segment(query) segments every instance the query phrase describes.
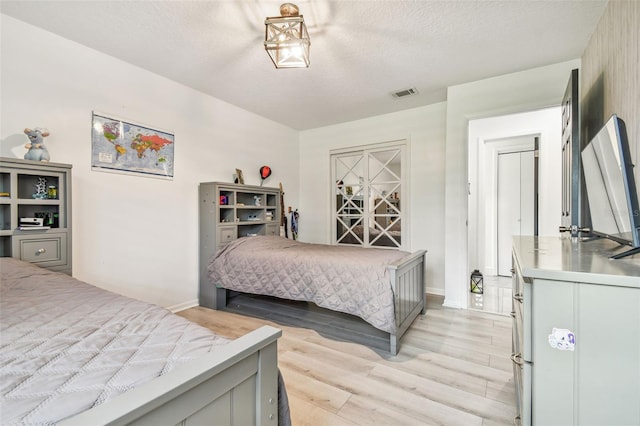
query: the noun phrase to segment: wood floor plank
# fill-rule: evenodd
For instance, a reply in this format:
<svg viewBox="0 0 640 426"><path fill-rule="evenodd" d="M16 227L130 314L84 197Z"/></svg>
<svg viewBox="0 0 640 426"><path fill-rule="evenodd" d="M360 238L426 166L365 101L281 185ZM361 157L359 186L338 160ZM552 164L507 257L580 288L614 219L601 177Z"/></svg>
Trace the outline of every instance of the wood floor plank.
<svg viewBox="0 0 640 426"><path fill-rule="evenodd" d="M510 406L499 401L474 394L474 393L451 386L447 384L388 368L388 366L379 365L370 373L368 377L376 378L392 386L398 387L431 401L436 402L458 411L462 413L470 414L477 417L498 420L507 422L513 418L513 412Z"/></svg>
<svg viewBox="0 0 640 426"><path fill-rule="evenodd" d="M362 339L366 339L366 326L356 320L333 324L335 318L329 313L299 306L288 306L283 312L262 312L269 317L257 318L228 311L217 311L197 306L179 314L232 339L267 324L283 329L283 335L278 344L279 367L283 375L290 401L292 421L295 426L412 425L512 425L515 414L515 392L510 358L511 318L479 312L441 307L442 298L429 296L426 315L418 317L401 341L399 354L395 356L366 342L355 342L343 336L330 336L337 328L341 333L353 326L364 334ZM301 321L296 324L296 315L300 315Z"/></svg>
<svg viewBox="0 0 640 426"><path fill-rule="evenodd" d="M404 413L403 411L397 409L393 409L383 405L373 405L370 399L357 395L353 395L339 412L340 417L348 419L361 426L382 425L404 426L427 425L426 419L413 417Z"/></svg>
<svg viewBox="0 0 640 426"><path fill-rule="evenodd" d="M359 423L355 423L339 415L323 409L316 405L294 394L289 397L292 425L297 426L317 426L321 425L334 426L354 426L359 425Z"/></svg>
<svg viewBox="0 0 640 426"><path fill-rule="evenodd" d="M307 374L301 373L288 367L283 375L283 378L288 392L297 396L314 405L332 413L336 413L341 409L352 394L329 384L315 379Z"/></svg>
<svg viewBox="0 0 640 426"><path fill-rule="evenodd" d="M433 336L427 332L414 333L410 330L403 338L402 345L411 345L415 347L421 348L434 351L438 351L453 357L461 359L481 365L489 365L490 361L490 354L485 353L480 349L476 350L473 345L462 346L453 342L446 340L446 336Z"/></svg>
<svg viewBox="0 0 640 426"><path fill-rule="evenodd" d="M507 372L487 366L483 366L476 363L463 360L439 353L430 351L424 351L408 346L403 348L402 353L398 355L398 361L385 361L381 363L402 371L410 373L423 378L446 384L451 387L473 393L485 397L488 383L494 383L501 385L506 382L512 382L512 372Z"/></svg>

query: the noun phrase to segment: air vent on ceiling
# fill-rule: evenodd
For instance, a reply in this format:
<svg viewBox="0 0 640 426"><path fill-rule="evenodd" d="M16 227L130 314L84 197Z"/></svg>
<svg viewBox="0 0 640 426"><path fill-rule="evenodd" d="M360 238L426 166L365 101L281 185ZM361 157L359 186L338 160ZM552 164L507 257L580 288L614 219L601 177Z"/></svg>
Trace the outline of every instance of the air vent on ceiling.
<svg viewBox="0 0 640 426"><path fill-rule="evenodd" d="M418 93L417 89L414 87L410 88L409 88L396 91L392 93L391 94L393 98L400 98L408 96L417 95Z"/></svg>

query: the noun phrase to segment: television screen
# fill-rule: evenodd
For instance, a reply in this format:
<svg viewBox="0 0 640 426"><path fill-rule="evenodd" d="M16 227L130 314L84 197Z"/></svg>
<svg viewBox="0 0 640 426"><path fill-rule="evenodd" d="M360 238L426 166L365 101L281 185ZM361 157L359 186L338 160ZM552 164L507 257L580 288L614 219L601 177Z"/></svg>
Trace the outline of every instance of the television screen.
<svg viewBox="0 0 640 426"><path fill-rule="evenodd" d="M640 210L638 206L638 197L624 121L613 115L596 135L582 151L582 161L589 208L591 219L591 231L594 235L611 239L619 243L631 246L635 249L612 257L618 258L640 252Z"/></svg>

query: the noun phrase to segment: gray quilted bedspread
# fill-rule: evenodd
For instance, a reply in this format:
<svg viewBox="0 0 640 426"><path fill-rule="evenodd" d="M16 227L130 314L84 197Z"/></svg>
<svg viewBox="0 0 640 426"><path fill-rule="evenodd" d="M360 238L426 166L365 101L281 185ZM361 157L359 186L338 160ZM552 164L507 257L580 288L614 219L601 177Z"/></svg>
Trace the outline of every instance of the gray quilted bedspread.
<svg viewBox="0 0 640 426"><path fill-rule="evenodd" d="M63 274L53 272L9 258L0 258L0 321L0 424L50 424L90 408L206 353L229 341L206 329L171 313L165 309L99 289Z"/></svg>
<svg viewBox="0 0 640 426"><path fill-rule="evenodd" d="M274 236L243 237L230 243L216 253L208 268L209 276L213 285L228 289L247 293L273 296L285 299L308 301L329 309L358 316L377 328L390 333L395 333L394 296L392 292L387 265L410 254L404 251L305 243Z"/></svg>

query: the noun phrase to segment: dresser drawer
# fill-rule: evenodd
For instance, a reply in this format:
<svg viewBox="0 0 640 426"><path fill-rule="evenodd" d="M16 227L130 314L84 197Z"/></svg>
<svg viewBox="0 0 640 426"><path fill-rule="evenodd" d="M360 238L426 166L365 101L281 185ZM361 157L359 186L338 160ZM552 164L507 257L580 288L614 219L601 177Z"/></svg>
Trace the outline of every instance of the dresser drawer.
<svg viewBox="0 0 640 426"><path fill-rule="evenodd" d="M219 245L225 245L234 240L237 239L237 228L235 227L220 227L219 230L219 236L218 241Z"/></svg>
<svg viewBox="0 0 640 426"><path fill-rule="evenodd" d="M13 252L13 256L27 262L33 263L43 267L47 267L64 266L68 264L67 241L67 233L62 233L52 234L47 233L37 236L14 236Z"/></svg>
<svg viewBox="0 0 640 426"><path fill-rule="evenodd" d="M265 226L266 232L264 233L268 236L275 236L279 235L279 225L277 224L268 224Z"/></svg>

